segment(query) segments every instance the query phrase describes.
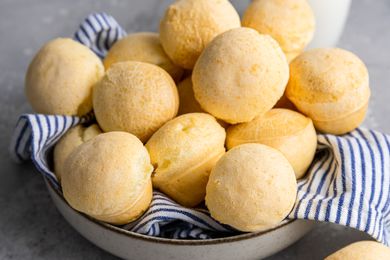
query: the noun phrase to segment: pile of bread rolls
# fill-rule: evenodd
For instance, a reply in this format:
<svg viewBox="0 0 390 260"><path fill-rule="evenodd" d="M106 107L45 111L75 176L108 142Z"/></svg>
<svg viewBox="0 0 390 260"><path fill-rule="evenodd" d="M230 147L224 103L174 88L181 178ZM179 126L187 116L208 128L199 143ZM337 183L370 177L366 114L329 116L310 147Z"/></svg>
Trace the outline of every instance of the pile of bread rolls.
<svg viewBox="0 0 390 260"><path fill-rule="evenodd" d="M360 59L348 51L334 48L303 51L313 36L315 21L312 11L306 0L256 0L251 2L242 19L228 0L178 0L170 5L161 20L159 33L134 33L116 42L102 62L90 49L73 40L61 38L53 40L43 46L30 64L26 78L26 96L37 113L82 116L93 111L97 122L89 126L77 126L69 130L56 145L54 151L54 170L61 184L64 197L73 208L99 220L118 225L128 223L140 217L149 207L153 189L159 190L185 207L197 207L204 201L213 218L242 231L262 231L278 226L286 217L294 206L297 190L297 179L304 177L313 160L317 144L316 131L333 134L344 134L358 127L365 117L370 94L367 68Z"/></svg>

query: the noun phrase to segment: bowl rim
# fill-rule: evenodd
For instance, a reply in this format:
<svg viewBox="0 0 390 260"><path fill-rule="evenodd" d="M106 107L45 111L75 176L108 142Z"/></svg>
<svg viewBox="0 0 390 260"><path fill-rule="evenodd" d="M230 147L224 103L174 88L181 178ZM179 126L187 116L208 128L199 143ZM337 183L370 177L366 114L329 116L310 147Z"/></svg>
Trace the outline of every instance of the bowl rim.
<svg viewBox="0 0 390 260"><path fill-rule="evenodd" d="M245 233L228 237L216 238L200 240L192 239L173 239L158 237L150 236L146 235L123 229L118 227L95 219L87 215L72 208L64 198L63 196L45 176L44 178L47 187L52 190L57 197L71 210L76 214L84 219L109 231L136 239L154 243L167 244L179 246L194 246L211 245L229 243L241 241L261 236L272 232L294 223L298 219L289 219L284 223L278 226L268 230L264 231L253 232Z"/></svg>

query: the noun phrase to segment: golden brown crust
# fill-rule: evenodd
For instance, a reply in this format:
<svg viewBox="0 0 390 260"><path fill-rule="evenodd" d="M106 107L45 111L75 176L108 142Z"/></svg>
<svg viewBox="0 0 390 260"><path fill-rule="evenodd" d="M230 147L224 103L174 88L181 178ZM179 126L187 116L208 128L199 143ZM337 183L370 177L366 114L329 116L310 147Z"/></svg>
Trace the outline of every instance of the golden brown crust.
<svg viewBox="0 0 390 260"><path fill-rule="evenodd" d="M359 126L365 117L366 109L370 95L369 78L367 70L363 62L355 55L345 50L334 48L323 48L305 52L296 58L290 65L290 70L291 76L286 91L287 96L301 112L312 118L316 128L321 131L327 133L340 134L348 132Z"/></svg>
<svg viewBox="0 0 390 260"><path fill-rule="evenodd" d="M270 146L278 150L288 159L294 170L297 179L303 177L311 163L314 157L317 145L317 136L311 119L297 112L286 109L272 109L262 116L258 116L251 122L234 125L227 130L227 148L230 149L236 146L246 143L258 143Z"/></svg>
<svg viewBox="0 0 390 260"><path fill-rule="evenodd" d="M150 181L150 177L153 169L147 151L139 140L133 135L123 132L111 132L100 135L77 147L69 156L65 161L66 167L62 180L62 186L64 197L73 208L100 220L115 224L125 224L139 217L142 212L146 210L150 204L152 191Z"/></svg>
<svg viewBox="0 0 390 260"><path fill-rule="evenodd" d="M313 38L315 27L315 19L314 14L310 6L306 0L275 0L271 1L267 0L256 0L251 2L244 14L242 21L243 26L252 28L263 34L267 34L271 36L278 42L285 53L289 62L291 61L303 51Z"/></svg>
<svg viewBox="0 0 390 260"><path fill-rule="evenodd" d="M57 38L44 45L38 52L29 66L26 76L25 83L25 93L33 109L38 113L51 114L74 115L83 116L92 110L92 87L100 80L104 73L104 69L101 61L92 51L85 46L71 39L65 38Z"/></svg>
<svg viewBox="0 0 390 260"><path fill-rule="evenodd" d="M259 144L244 144L234 148L226 153L217 163L211 172L206 191L206 204L211 214L211 216L222 223L227 224L239 230L249 232L266 230L277 226L289 214L296 200L297 185L293 169L285 157L277 150L267 146Z"/></svg>
<svg viewBox="0 0 390 260"><path fill-rule="evenodd" d="M206 48L198 60L193 71L192 80L195 97L205 111L224 121L232 124L250 121L257 116L263 114L272 108L280 98L284 92L289 76L289 69L285 56L276 41L269 36L265 35L261 35L255 30L248 28L237 28L224 33L215 38Z"/></svg>
<svg viewBox="0 0 390 260"><path fill-rule="evenodd" d="M168 122L155 133L150 139L146 145L150 155L152 163L156 166L153 177L153 185L183 205L188 206L195 206L201 202L204 198L206 185L210 171L216 162L225 151L224 145L226 136L225 131L212 116L204 113L193 113L180 116Z"/></svg>
<svg viewBox="0 0 390 260"><path fill-rule="evenodd" d="M240 19L238 14L228 0L179 0L170 5L166 11L164 16L160 24L160 40L165 51L172 60L181 67L188 69L192 69L199 56L207 44L216 36L230 29L240 27Z"/></svg>
<svg viewBox="0 0 390 260"><path fill-rule="evenodd" d="M99 84L94 89L93 97L94 111L98 122L100 126L105 132L112 131L125 131L136 135L141 141L146 142L151 135L166 122L176 116L179 105L179 101L177 89L174 82L167 72L155 65L141 62L130 61L113 64Z"/></svg>

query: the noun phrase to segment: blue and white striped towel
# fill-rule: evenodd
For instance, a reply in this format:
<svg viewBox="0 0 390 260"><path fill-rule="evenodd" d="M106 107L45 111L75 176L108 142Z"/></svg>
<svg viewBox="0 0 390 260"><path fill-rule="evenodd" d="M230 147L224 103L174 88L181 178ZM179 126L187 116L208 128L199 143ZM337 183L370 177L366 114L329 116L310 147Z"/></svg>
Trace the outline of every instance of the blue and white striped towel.
<svg viewBox="0 0 390 260"><path fill-rule="evenodd" d="M314 161L305 178L299 181L298 188L297 203L287 218L294 219L305 219L336 223L358 229L365 232L386 245L390 245L390 137L378 132L362 129L358 129L344 136L318 135L318 150ZM177 204L161 193L155 191L150 209L142 217L135 222L122 227L128 230L153 236L186 239L203 239L226 236L237 234L236 231L213 220L205 209L188 209ZM17 124L10 148L12 157L19 163L31 159L39 171L56 187L60 189L57 180L50 167L51 159L50 152L52 147L67 130L73 126L82 123L87 123L93 121L93 115L81 118L67 116L30 114L21 116ZM81 25L74 38L87 46L103 58L108 48L117 40L125 35L124 31L112 17L102 13L90 15Z"/></svg>

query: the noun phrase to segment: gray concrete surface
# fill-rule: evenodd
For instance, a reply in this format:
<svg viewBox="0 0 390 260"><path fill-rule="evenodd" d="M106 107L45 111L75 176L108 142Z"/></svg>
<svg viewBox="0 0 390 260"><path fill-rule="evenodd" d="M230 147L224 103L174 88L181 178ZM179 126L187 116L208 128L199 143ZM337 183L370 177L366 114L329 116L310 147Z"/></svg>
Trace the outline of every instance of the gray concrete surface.
<svg viewBox="0 0 390 260"><path fill-rule="evenodd" d="M26 68L33 55L43 43L57 36L71 36L81 19L89 13L95 11L105 11L115 16L127 31L156 31L158 24L158 20L169 1L149 0L104 0L97 1L81 0L0 0L0 7L0 217L0 259L114 259L114 257L96 247L84 239L68 225L52 204L41 178L31 164L17 165L10 161L7 149L12 130L19 114L32 111L23 95L23 81ZM366 126L390 133L390 0L354 0L346 29L339 45L358 54L368 66L371 77L372 97L369 115L365 123ZM269 259L320 259L332 252L351 242L368 238L368 236L353 230L330 224L323 224L297 243ZM232 1L241 13L249 1Z"/></svg>

